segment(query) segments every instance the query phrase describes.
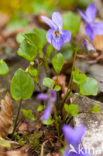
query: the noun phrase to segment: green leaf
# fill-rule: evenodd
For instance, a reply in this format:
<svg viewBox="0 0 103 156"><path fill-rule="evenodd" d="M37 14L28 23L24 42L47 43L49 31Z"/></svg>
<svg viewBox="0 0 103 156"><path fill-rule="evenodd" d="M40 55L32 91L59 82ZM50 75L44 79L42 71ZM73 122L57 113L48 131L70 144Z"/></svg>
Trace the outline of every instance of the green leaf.
<svg viewBox="0 0 103 156"><path fill-rule="evenodd" d="M69 12L64 13L63 15L63 19L64 29L68 29L72 34L73 35L74 35L79 31L80 25L80 20L79 16L78 16L74 13L69 11Z"/></svg>
<svg viewBox="0 0 103 156"><path fill-rule="evenodd" d="M101 110L97 104L96 105L95 104L89 112L92 112L99 113Z"/></svg>
<svg viewBox="0 0 103 156"><path fill-rule="evenodd" d="M25 33L18 33L16 36L16 40L18 43L22 43L24 39L24 38L23 34Z"/></svg>
<svg viewBox="0 0 103 156"><path fill-rule="evenodd" d="M78 115L78 106L75 104L69 104L71 105L65 104L64 106L65 110L68 114L69 115L70 114L75 117L76 116Z"/></svg>
<svg viewBox="0 0 103 156"><path fill-rule="evenodd" d="M73 82L74 82L79 85L86 81L87 78L85 74L81 73L79 73L79 70L76 66L76 70L72 72L73 76Z"/></svg>
<svg viewBox="0 0 103 156"><path fill-rule="evenodd" d="M60 53L58 53L58 54L54 56L52 60L52 64L57 74L59 74L64 64L64 58L62 54Z"/></svg>
<svg viewBox="0 0 103 156"><path fill-rule="evenodd" d="M34 46L38 48L38 49L42 47L40 47L41 43L41 40L39 36L35 33L33 32L28 32L30 33L26 33L25 32L24 37L29 44Z"/></svg>
<svg viewBox="0 0 103 156"><path fill-rule="evenodd" d="M54 89L56 92L60 91L61 90L61 86L57 85L56 85Z"/></svg>
<svg viewBox="0 0 103 156"><path fill-rule="evenodd" d="M51 125L55 122L54 121L51 116L50 116L48 120L44 121L42 121L43 124L47 125Z"/></svg>
<svg viewBox="0 0 103 156"><path fill-rule="evenodd" d="M25 40L23 40L22 44L21 42L20 49L19 47L17 54L18 52L18 55L23 57L24 58L29 61L33 61L37 54L37 50L35 46L31 45Z"/></svg>
<svg viewBox="0 0 103 156"><path fill-rule="evenodd" d="M47 32L43 29L34 29L33 32L35 33L40 37L41 41L39 44L42 44L40 45L42 49L46 44L47 43L46 34Z"/></svg>
<svg viewBox="0 0 103 156"><path fill-rule="evenodd" d="M38 71L32 67L33 68L29 68L28 71L29 72L31 76L36 77L38 76Z"/></svg>
<svg viewBox="0 0 103 156"><path fill-rule="evenodd" d="M74 51L74 47L68 44L64 44L61 49L60 52L61 53L62 53L65 60L68 61L72 59Z"/></svg>
<svg viewBox="0 0 103 156"><path fill-rule="evenodd" d="M0 62L0 75L4 75L8 73L9 71L9 69L7 65L3 59L1 59Z"/></svg>
<svg viewBox="0 0 103 156"><path fill-rule="evenodd" d="M1 146L5 147L10 148L11 146L9 142L6 142L2 140L0 140L0 146Z"/></svg>
<svg viewBox="0 0 103 156"><path fill-rule="evenodd" d="M44 86L49 88L53 88L55 82L53 82L55 81L47 77L46 76L43 80L43 84Z"/></svg>
<svg viewBox="0 0 103 156"><path fill-rule="evenodd" d="M46 53L46 58L50 59L51 54L53 50L53 48L52 44L50 44L47 46Z"/></svg>
<svg viewBox="0 0 103 156"><path fill-rule="evenodd" d="M87 77L86 81L80 85L80 94L83 95L97 95L98 89L98 85L96 80L92 78L88 77Z"/></svg>
<svg viewBox="0 0 103 156"><path fill-rule="evenodd" d="M18 69L15 73L11 81L11 84L10 89L12 97L16 100L20 100L21 99L25 100L30 98L32 96L34 89L34 83L31 77L21 69Z"/></svg>
<svg viewBox="0 0 103 156"><path fill-rule="evenodd" d="M26 118L28 118L32 120L35 120L33 113L32 115L32 110L28 109L28 110L23 109L22 112L23 112L23 116Z"/></svg>
<svg viewBox="0 0 103 156"><path fill-rule="evenodd" d="M29 42L28 43L34 46L39 50L42 50L46 43L47 43L46 36L46 31L41 29L35 29L31 32L30 32L24 34L25 39Z"/></svg>
<svg viewBox="0 0 103 156"><path fill-rule="evenodd" d="M39 112L45 109L45 105L39 105L38 109L37 107L37 112Z"/></svg>

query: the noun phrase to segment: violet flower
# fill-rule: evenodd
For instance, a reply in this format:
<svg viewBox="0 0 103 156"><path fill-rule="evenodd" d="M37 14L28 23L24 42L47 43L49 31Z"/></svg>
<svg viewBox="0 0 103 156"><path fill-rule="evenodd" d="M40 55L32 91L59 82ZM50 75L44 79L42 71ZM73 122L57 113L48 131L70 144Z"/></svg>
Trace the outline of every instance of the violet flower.
<svg viewBox="0 0 103 156"><path fill-rule="evenodd" d="M93 52L91 51L96 51L96 50L91 43L87 40L83 40L83 44L84 46L87 50Z"/></svg>
<svg viewBox="0 0 103 156"><path fill-rule="evenodd" d="M50 90L49 93L50 94L40 93L37 97L38 100L43 100L47 101L47 106L44 111L42 117L42 121L44 121L48 120L48 119L50 116L52 112L52 109L56 101L57 97L56 92L54 90Z"/></svg>
<svg viewBox="0 0 103 156"><path fill-rule="evenodd" d="M63 24L62 17L60 13L58 12L54 12L52 16L52 20L44 16L41 17L49 26L51 28L47 33L46 37L48 42L53 45L53 46L56 50L60 50L64 42L65 43L70 42L71 38L71 32L67 30L62 30Z"/></svg>
<svg viewBox="0 0 103 156"><path fill-rule="evenodd" d="M94 36L97 35L103 35L103 23L98 22L94 22L94 20L96 16L97 10L95 4L94 5L93 3L89 5L86 10L85 13L84 13L78 9L79 12L81 16L87 24L85 28L85 31L91 40L94 40Z"/></svg>
<svg viewBox="0 0 103 156"><path fill-rule="evenodd" d="M64 134L64 136L68 145L63 154L63 156L91 156L87 153L86 152L88 151L85 151L84 147L80 147L81 140L84 134L86 129L85 130L85 126L81 125L75 128L73 128L68 125L64 125L62 129ZM82 149L79 149L80 148Z"/></svg>

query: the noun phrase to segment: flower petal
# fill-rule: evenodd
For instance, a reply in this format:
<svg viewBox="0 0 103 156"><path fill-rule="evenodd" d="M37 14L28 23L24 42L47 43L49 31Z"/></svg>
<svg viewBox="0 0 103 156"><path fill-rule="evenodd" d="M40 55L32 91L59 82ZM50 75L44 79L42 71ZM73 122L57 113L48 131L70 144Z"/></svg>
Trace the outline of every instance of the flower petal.
<svg viewBox="0 0 103 156"><path fill-rule="evenodd" d="M57 40L55 36L52 40L52 44L55 49L59 51L61 48L63 44L63 40L61 36L60 36L59 40L58 38Z"/></svg>
<svg viewBox="0 0 103 156"><path fill-rule="evenodd" d="M103 35L103 23L97 22L93 23L92 25L94 33L95 34L99 35Z"/></svg>
<svg viewBox="0 0 103 156"><path fill-rule="evenodd" d="M87 18L89 22L91 22L95 19L97 11L96 6L96 5L92 3L93 4L90 4L87 8L85 13L86 13Z"/></svg>
<svg viewBox="0 0 103 156"><path fill-rule="evenodd" d="M68 125L64 125L62 129L66 140L68 144L70 144L74 146L75 147L77 147L81 142L82 136L84 135L85 131L85 126L82 125L75 128L74 129Z"/></svg>
<svg viewBox="0 0 103 156"><path fill-rule="evenodd" d="M52 41L53 36L54 32L54 31L55 30L51 29L47 32L46 36L48 43L51 43Z"/></svg>
<svg viewBox="0 0 103 156"><path fill-rule="evenodd" d="M67 30L63 30L62 33L63 31L63 35L62 35L64 43L70 42L71 38L71 32Z"/></svg>
<svg viewBox="0 0 103 156"><path fill-rule="evenodd" d="M88 22L88 20L86 16L83 12L78 9L77 9L81 16L84 20L87 24Z"/></svg>
<svg viewBox="0 0 103 156"><path fill-rule="evenodd" d="M73 154L71 153L70 153L68 148L67 147L64 151L63 156L74 156L70 154Z"/></svg>
<svg viewBox="0 0 103 156"><path fill-rule="evenodd" d="M43 16L41 16L42 20L46 23L53 29L57 28L57 27L53 21L47 17Z"/></svg>
<svg viewBox="0 0 103 156"><path fill-rule="evenodd" d="M91 43L87 40L83 40L83 44L85 48L89 51L96 51L96 50Z"/></svg>
<svg viewBox="0 0 103 156"><path fill-rule="evenodd" d="M53 101L55 102L57 98L57 95L55 91L53 90L49 91L51 92L52 100Z"/></svg>
<svg viewBox="0 0 103 156"><path fill-rule="evenodd" d="M54 12L52 16L52 20L58 27L58 28L62 29L63 22L61 14L58 12Z"/></svg>
<svg viewBox="0 0 103 156"><path fill-rule="evenodd" d="M52 109L48 104L44 111L42 117L42 121L44 121L48 120L49 116L50 117L52 110Z"/></svg>
<svg viewBox="0 0 103 156"><path fill-rule="evenodd" d="M85 28L85 31L91 40L95 39L94 38L94 32L92 27L90 27L92 26L88 24Z"/></svg>
<svg viewBox="0 0 103 156"><path fill-rule="evenodd" d="M38 100L48 100L48 95L44 93L40 93L37 97Z"/></svg>

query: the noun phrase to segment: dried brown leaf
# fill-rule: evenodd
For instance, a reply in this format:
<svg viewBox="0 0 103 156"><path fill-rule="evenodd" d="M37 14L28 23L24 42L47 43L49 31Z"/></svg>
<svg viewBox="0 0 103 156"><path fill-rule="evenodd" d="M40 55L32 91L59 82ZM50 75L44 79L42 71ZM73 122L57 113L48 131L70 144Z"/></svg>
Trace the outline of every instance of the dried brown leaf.
<svg viewBox="0 0 103 156"><path fill-rule="evenodd" d="M55 82L55 85L60 85L63 91L65 89L66 85L66 79L65 75L60 75L58 76L59 77L55 76L52 78Z"/></svg>
<svg viewBox="0 0 103 156"><path fill-rule="evenodd" d="M55 76L52 78L55 82L55 85L60 85L61 87L62 92L61 95L62 99L65 95L67 90L66 81L66 76L64 75L61 75L57 76L59 77Z"/></svg>
<svg viewBox="0 0 103 156"><path fill-rule="evenodd" d="M22 123L19 127L19 133L25 133L23 132L27 131L27 124L26 123Z"/></svg>
<svg viewBox="0 0 103 156"><path fill-rule="evenodd" d="M6 156L8 155L4 152L0 152L0 156Z"/></svg>
<svg viewBox="0 0 103 156"><path fill-rule="evenodd" d="M8 151L6 156L27 156L27 155L24 151L20 150L21 151Z"/></svg>
<svg viewBox="0 0 103 156"><path fill-rule="evenodd" d="M0 136L4 138L8 135L9 129L12 123L13 109L12 101L9 93L8 92L3 100L1 100L1 104L0 119Z"/></svg>

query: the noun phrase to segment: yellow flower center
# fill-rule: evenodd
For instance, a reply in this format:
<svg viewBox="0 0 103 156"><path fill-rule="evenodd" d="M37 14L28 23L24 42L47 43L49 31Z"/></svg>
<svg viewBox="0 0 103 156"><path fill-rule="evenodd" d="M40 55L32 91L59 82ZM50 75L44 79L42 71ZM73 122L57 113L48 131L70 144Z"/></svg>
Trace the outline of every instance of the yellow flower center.
<svg viewBox="0 0 103 156"><path fill-rule="evenodd" d="M55 35L58 36L59 35L59 31L55 31Z"/></svg>

